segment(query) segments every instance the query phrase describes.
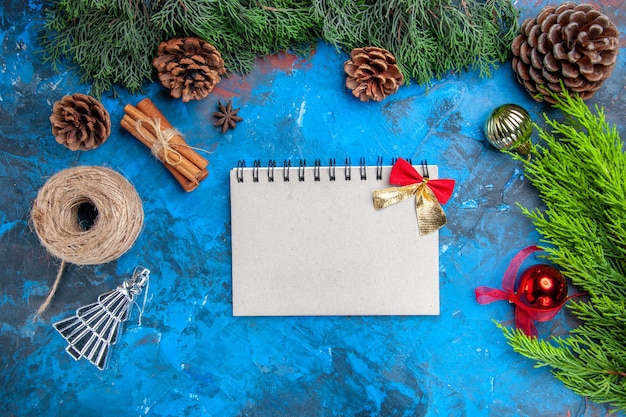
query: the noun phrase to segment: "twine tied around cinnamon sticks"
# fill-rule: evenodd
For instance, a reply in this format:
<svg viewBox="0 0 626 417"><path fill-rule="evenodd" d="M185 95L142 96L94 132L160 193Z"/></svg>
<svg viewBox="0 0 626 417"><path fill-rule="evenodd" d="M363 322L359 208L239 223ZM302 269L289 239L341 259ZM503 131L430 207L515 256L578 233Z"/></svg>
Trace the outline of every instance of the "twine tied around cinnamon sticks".
<svg viewBox="0 0 626 417"><path fill-rule="evenodd" d="M158 158L161 153L163 157L163 162L173 166L177 165L182 163L182 155L169 144L170 140L176 135L181 135L175 128L163 130L161 128L159 119L152 119L144 118L138 120L135 122L137 131L142 137L150 139L153 137L151 132L155 132L155 137L151 147L152 154ZM149 132L143 125L145 124L150 128Z"/></svg>
<svg viewBox="0 0 626 417"><path fill-rule="evenodd" d="M120 123L123 128L149 148L154 156L161 161L179 183L185 191L189 192L195 189L208 175L208 160L203 157L192 147L188 145L179 131L175 129L149 98L145 98L135 106L128 104L124 107L124 115Z"/></svg>

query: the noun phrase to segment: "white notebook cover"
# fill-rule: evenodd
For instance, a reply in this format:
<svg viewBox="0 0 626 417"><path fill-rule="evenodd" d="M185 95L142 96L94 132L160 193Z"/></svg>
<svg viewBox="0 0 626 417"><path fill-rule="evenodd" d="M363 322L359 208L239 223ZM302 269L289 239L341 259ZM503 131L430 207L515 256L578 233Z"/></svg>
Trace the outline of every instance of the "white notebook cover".
<svg viewBox="0 0 626 417"><path fill-rule="evenodd" d="M415 199L411 198L380 210L374 209L372 192L391 186L388 182L391 167L383 165L381 180L376 179L380 167L372 166L364 167L352 166L349 181L345 177L345 166L335 167L336 180L330 181L330 167L291 167L288 172L290 181L284 181L284 166L272 168L274 182L268 181L268 168L234 168L230 174L231 200L233 316L439 315L439 275L438 232L420 237L415 210ZM428 165L430 178L437 178L437 166ZM365 170L366 180L361 180L361 170Z"/></svg>

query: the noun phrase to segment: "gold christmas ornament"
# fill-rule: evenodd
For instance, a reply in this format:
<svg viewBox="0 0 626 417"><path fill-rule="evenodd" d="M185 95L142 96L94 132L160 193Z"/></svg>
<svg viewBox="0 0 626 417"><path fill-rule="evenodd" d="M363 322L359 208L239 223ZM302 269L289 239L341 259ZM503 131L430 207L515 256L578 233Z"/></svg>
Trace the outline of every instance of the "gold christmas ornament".
<svg viewBox="0 0 626 417"><path fill-rule="evenodd" d="M530 152L532 128L533 128L531 117L525 109L515 104L505 104L494 109L488 117L484 125L484 134L491 145L498 149L506 149L515 150L521 154L526 155Z"/></svg>

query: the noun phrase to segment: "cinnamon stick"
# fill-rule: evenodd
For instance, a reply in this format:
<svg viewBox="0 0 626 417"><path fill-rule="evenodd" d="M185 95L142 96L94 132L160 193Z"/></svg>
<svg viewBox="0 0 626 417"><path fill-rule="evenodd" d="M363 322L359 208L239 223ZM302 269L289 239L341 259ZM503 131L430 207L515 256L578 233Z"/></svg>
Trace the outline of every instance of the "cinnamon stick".
<svg viewBox="0 0 626 417"><path fill-rule="evenodd" d="M204 173L206 170L201 170L195 173L192 173L187 166L186 176L181 172L184 168L178 165L174 166L164 162L163 160L164 156L164 151L162 148L156 156L170 172L185 191L189 192L198 187L200 181L207 177ZM120 123L123 128L145 145L150 148L156 139L156 137L147 139L137 131L136 122L127 114L123 116L123 117ZM153 135L153 131L148 133Z"/></svg>
<svg viewBox="0 0 626 417"><path fill-rule="evenodd" d="M208 160L200 155L188 145L182 136L178 135L173 135L170 141L171 146L180 153L201 169L205 169L208 165ZM138 110L149 118L155 118L159 119L161 124L164 129L173 129L172 125L154 104L150 98L144 98L135 106Z"/></svg>
<svg viewBox="0 0 626 417"><path fill-rule="evenodd" d="M200 155L186 143L182 135L178 134L171 124L148 97L140 101L136 107L128 104L124 107L125 114L121 122L122 126L138 139L152 150L155 142L166 140L166 147L157 151L157 157L175 176L183 188L189 191L198 186L200 181L204 180L208 175L208 161ZM168 160L167 155L168 150L174 151L177 157L176 161ZM168 138L163 138L164 133ZM181 181L182 177L187 181Z"/></svg>
<svg viewBox="0 0 626 417"><path fill-rule="evenodd" d="M166 158L166 149L160 149L157 156L163 163L172 166L187 178L193 181L198 180L202 170L200 169L188 160L182 156L176 159L175 163L170 163ZM147 135L149 135L148 141L137 129L136 123L132 126L133 132L130 133L137 137L136 135L140 136L139 140L151 148L157 139L155 135L147 129L145 129ZM122 120L126 119L128 123L132 125L133 121L126 114Z"/></svg>
<svg viewBox="0 0 626 417"><path fill-rule="evenodd" d="M147 119L148 117L147 115L142 112L142 111L135 107L130 104L126 104L123 109L125 113L129 116L135 121L142 119Z"/></svg>
<svg viewBox="0 0 626 417"><path fill-rule="evenodd" d="M197 153L190 147L186 143L180 135L174 135L169 138L168 144L182 156L188 160L199 169L199 171L205 170L208 165L208 161ZM147 114L138 108L137 108L129 104L124 107L124 110L133 120L138 121L144 119L158 119L163 131L174 128L172 126L167 120L153 104L146 108L151 109L151 113ZM145 99L147 103L152 103L149 99ZM151 132L156 136L157 132Z"/></svg>

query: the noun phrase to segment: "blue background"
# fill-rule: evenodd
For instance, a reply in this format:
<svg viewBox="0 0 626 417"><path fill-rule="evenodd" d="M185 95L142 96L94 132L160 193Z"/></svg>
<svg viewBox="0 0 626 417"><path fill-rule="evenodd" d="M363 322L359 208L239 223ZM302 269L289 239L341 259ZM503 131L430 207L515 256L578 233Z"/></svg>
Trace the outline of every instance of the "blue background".
<svg viewBox="0 0 626 417"><path fill-rule="evenodd" d="M226 77L204 101L185 103L173 99L156 81L137 97L120 90L118 97L104 96L101 101L111 114L112 132L107 142L95 151L73 152L55 142L48 121L53 103L68 93L89 92L89 85L79 84L77 74L64 68L58 73L42 63L36 28L44 12L39 2L6 1L0 5L0 258L0 379L0 416L279 416L519 416L550 417L607 415L610 407L592 403L566 389L544 368L534 369L533 362L513 352L492 320L513 325L513 307L504 302L481 306L474 300L474 289L482 284L498 288L508 262L520 248L536 243L539 237L518 206L542 207L535 190L525 178L521 165L487 144L481 126L492 109L501 104L516 103L528 109L538 124L544 112L556 115L548 106L531 100L506 62L487 79L473 72L449 75L426 86L409 84L381 103L360 103L344 87L343 63L348 55L320 42L309 57L288 54L259 58L251 75ZM232 318L228 172L240 160L292 159L365 158L372 165L380 155L388 161L397 156L439 165L441 177L457 179L455 193L445 207L449 223L440 232L441 315L434 317L328 317ZM50 176L66 168L81 165L109 166L133 182L144 204L145 226L134 246L118 260L101 266L68 266L54 301L38 322L32 318L50 289L60 262L45 251L31 227L29 213L36 194ZM65 342L51 325L120 284L139 263L152 270L147 306L140 327L134 314L111 352L109 368L101 372L84 360L76 362L64 352ZM134 104L149 96L192 146L208 150L210 176L194 191L186 194L148 150L118 126L126 103ZM622 38L621 51L613 75L589 103L604 106L609 121L617 125L623 139L625 127L626 44ZM224 135L212 124L218 101L232 99L244 121ZM554 320L538 325L541 337L566 334L577 322L565 308ZM626 14L620 0L593 0L626 34ZM545 2L541 0L517 0L523 18L534 17Z"/></svg>

